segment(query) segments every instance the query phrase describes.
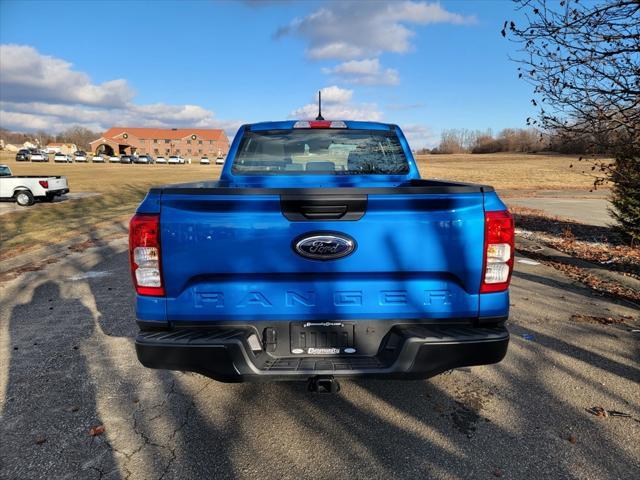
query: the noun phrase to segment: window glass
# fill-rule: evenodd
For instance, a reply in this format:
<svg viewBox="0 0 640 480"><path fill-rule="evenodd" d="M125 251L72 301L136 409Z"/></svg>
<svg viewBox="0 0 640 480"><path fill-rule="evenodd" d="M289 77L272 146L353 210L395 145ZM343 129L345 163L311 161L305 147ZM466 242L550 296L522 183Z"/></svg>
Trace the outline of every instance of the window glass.
<svg viewBox="0 0 640 480"><path fill-rule="evenodd" d="M409 165L397 135L390 131L318 129L294 129L254 132L245 132L232 167L233 174L260 175L282 172L298 174L342 174L346 175L369 174L406 174L409 170Z"/></svg>

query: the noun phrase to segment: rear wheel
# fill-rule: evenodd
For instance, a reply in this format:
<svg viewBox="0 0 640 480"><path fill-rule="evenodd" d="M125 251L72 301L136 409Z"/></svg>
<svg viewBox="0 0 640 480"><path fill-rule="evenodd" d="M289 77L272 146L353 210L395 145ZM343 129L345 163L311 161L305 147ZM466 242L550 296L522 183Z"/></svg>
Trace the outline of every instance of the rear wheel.
<svg viewBox="0 0 640 480"><path fill-rule="evenodd" d="M18 205L23 206L32 206L35 202L34 198L31 192L27 190L22 190L15 193L14 197Z"/></svg>

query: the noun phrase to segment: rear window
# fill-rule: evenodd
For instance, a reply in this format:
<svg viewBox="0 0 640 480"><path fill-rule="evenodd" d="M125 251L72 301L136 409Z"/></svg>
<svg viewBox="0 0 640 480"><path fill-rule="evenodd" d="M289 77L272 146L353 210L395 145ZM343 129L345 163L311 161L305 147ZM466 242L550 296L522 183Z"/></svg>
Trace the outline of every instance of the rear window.
<svg viewBox="0 0 640 480"><path fill-rule="evenodd" d="M333 174L355 175L362 174L406 174L409 170L408 162L396 134L392 132L364 130L306 129L298 130L281 130L253 132L248 131L244 134L232 167L232 173L243 175L260 175L281 173L326 175Z"/></svg>

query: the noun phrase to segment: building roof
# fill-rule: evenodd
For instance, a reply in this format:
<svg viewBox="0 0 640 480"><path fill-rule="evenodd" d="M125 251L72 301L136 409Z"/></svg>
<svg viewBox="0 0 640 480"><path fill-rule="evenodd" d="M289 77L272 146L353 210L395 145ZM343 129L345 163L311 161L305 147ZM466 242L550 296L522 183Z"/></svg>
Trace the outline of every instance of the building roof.
<svg viewBox="0 0 640 480"><path fill-rule="evenodd" d="M201 139L208 140L221 140L226 138L223 130L219 129L198 129L182 128L172 129L148 128L112 127L101 135L105 138L113 138L123 133L127 133L143 139L164 139L179 140L194 134Z"/></svg>

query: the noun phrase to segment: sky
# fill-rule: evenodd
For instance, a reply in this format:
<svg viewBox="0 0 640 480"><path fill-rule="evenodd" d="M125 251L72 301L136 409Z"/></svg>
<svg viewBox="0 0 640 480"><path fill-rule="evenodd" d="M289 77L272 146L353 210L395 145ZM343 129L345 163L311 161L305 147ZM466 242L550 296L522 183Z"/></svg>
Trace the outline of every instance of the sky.
<svg viewBox="0 0 640 480"><path fill-rule="evenodd" d="M508 58L516 54L515 46L499 34L504 20L519 19L513 3L506 1L262 1L28 1L0 0L0 127L18 131L44 130L54 134L76 124L99 131L115 126L223 128L231 137L242 123L315 117L317 90L322 89L324 118L384 121L400 125L414 148L435 146L443 129L459 128L500 130L509 127L525 127L525 119L533 114L531 87L517 78L517 65Z"/></svg>

